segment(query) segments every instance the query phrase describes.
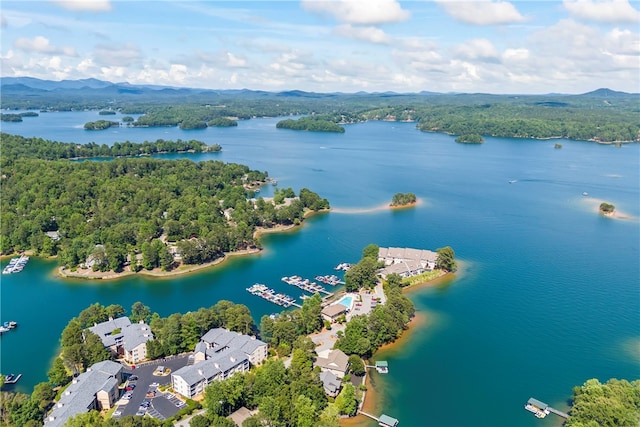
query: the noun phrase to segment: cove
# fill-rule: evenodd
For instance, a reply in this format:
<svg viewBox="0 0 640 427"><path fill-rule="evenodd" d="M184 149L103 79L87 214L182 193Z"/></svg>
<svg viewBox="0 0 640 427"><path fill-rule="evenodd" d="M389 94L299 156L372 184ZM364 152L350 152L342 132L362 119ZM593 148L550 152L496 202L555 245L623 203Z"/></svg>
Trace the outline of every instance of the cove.
<svg viewBox="0 0 640 427"><path fill-rule="evenodd" d="M63 141L106 143L163 139L197 139L224 147L221 153L167 155L162 158L212 159L247 164L250 168L268 171L281 187L308 188L329 199L336 211L313 216L293 232L263 235L264 251L258 255L234 258L207 271L163 279L135 276L116 281L89 281L57 278L54 273L55 262L33 258L21 274L1 276L1 321L16 320L20 326L0 337L2 373L24 373L16 389L27 392L44 379L57 350L59 335L69 319L92 303L130 305L139 300L163 316L208 306L223 298L248 305L256 320L280 308L244 291L256 281L296 296L294 289L279 280L284 275L312 276L332 273L336 263L357 261L366 244L432 249L450 245L464 265L452 281L418 290L409 295L426 320L400 344L376 355L377 360L389 360L390 374L375 377L377 396L376 414L385 413L399 419L402 426L558 426L560 420L552 415L540 421L522 408L531 396L563 411L574 387L589 378L637 378L640 366L640 305L638 290L640 247L640 179L638 167L640 144L625 144L621 148L567 140L540 141L488 137L483 145L456 144L452 136L417 131L412 123L371 122L347 126L345 134L321 134L275 129L276 118L241 121L237 128L184 131L177 128L111 129L101 132L84 131L81 126L97 117L97 112L46 113L19 123L3 123L3 132ZM390 202L396 192L413 192L424 202L411 209L390 211L370 209ZM591 198L610 202L630 217L624 220L602 217ZM266 185L260 194L269 196L273 188ZM563 149L552 148L559 141Z"/></svg>

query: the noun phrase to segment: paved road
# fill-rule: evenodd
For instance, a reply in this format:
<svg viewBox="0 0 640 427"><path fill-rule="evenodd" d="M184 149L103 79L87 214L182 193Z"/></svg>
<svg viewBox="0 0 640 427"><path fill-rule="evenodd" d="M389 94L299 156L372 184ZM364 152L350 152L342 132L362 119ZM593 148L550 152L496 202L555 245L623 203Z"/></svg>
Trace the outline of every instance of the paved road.
<svg viewBox="0 0 640 427"><path fill-rule="evenodd" d="M155 369L159 366L163 366L172 372L185 366L188 361L188 355L182 355L177 357L163 360L156 360L133 369L125 368L125 375L134 375L139 378L135 380L136 386L132 392L132 396L130 400L121 399L117 404L116 412L121 412L119 416L134 415L141 409L140 404L145 400L149 400L151 404L146 412L153 416L162 420L173 416L181 407L177 407L175 400L179 400L172 396L168 399L161 393L157 391L156 386L170 384L171 380L170 373L162 376L154 375ZM150 390L156 390L157 392L156 396L151 398L144 397Z"/></svg>

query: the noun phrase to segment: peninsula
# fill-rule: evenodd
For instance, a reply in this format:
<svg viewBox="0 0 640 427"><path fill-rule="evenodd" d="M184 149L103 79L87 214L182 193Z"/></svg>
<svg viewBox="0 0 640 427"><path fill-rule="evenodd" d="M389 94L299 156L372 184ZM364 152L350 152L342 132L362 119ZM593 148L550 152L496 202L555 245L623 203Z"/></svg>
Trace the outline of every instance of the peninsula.
<svg viewBox="0 0 640 427"><path fill-rule="evenodd" d="M0 253L7 254L27 251L38 256L57 256L64 274L85 277L119 277L143 270L163 275L167 272L179 274L218 263L230 254L246 254L260 250L256 231L299 225L309 213L329 209L329 202L310 190L303 188L296 194L292 188L276 188L273 198L256 197L256 190L268 182L267 173L250 169L246 166L215 161L166 160L147 158L118 158L104 162L81 162L67 161L71 155L101 152L103 148L95 144L69 152L69 144L2 134L3 201L1 246ZM141 150L164 147L166 141L159 141L155 144L114 144L107 153L135 153ZM165 145L176 149L187 146L204 149L203 143L177 141ZM65 176L65 185L59 185L59 176Z"/></svg>

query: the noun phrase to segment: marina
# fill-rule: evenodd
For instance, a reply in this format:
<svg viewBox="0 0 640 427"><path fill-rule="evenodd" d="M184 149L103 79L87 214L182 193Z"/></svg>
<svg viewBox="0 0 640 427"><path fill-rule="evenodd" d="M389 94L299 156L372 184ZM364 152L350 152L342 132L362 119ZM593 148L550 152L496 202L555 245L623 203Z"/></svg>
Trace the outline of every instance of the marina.
<svg viewBox="0 0 640 427"><path fill-rule="evenodd" d="M314 282L312 282L308 279L304 279L299 276L284 276L281 280L290 285L295 286L310 293L319 293L324 294L327 296L333 296L333 293L327 291L321 286Z"/></svg>
<svg viewBox="0 0 640 427"><path fill-rule="evenodd" d="M316 275L315 280L329 285L334 286L341 284L345 284L345 282L341 280L338 276L332 275L325 275L323 276L317 276Z"/></svg>
<svg viewBox="0 0 640 427"><path fill-rule="evenodd" d="M25 255L21 255L20 257L12 258L7 266L2 270L2 274L8 274L21 272L24 268L29 260L29 257Z"/></svg>
<svg viewBox="0 0 640 427"><path fill-rule="evenodd" d="M258 296L268 301L283 307L287 308L293 306L300 308L302 307L301 305L296 303L294 298L288 295L280 293L276 294L274 290L270 288L263 284L257 283L246 289L250 293L254 295Z"/></svg>

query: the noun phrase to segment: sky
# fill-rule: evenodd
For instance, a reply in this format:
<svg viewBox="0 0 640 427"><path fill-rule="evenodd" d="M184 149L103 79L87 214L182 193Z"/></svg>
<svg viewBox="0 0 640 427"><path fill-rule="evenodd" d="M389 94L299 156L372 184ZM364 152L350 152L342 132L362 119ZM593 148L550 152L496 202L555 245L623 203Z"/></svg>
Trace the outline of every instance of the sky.
<svg viewBox="0 0 640 427"><path fill-rule="evenodd" d="M299 90L318 92L475 92L505 94L583 93L604 87L627 92L640 92L640 0L548 0L526 1L481 0L470 1L450 0L320 0L207 1L52 0L48 1L4 0L0 1L1 77L33 77L49 80L94 78L107 81L210 89Z"/></svg>

